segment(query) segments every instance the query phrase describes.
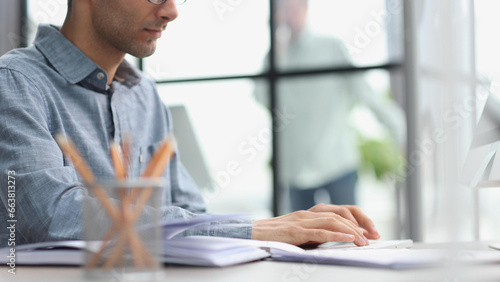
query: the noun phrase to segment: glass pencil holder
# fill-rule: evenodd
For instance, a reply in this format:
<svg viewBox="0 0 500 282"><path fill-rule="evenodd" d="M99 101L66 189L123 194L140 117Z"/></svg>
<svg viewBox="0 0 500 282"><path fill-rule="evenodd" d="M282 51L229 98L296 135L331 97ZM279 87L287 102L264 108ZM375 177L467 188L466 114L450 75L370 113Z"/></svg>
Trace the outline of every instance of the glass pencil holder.
<svg viewBox="0 0 500 282"><path fill-rule="evenodd" d="M160 261L162 248L161 215L161 192L166 183L163 178L139 178L95 183L87 185L88 193L84 202L83 229L83 238L86 243L85 264L84 274L86 278L95 279L118 279L118 281L151 281L161 277L161 265Z"/></svg>

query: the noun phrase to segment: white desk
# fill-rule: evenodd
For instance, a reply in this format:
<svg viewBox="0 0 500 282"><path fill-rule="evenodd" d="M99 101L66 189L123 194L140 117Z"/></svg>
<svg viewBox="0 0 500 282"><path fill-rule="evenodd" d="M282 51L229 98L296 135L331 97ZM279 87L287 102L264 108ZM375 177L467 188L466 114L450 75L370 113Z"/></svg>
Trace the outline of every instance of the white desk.
<svg viewBox="0 0 500 282"><path fill-rule="evenodd" d="M249 281L263 282L268 281L276 282L315 281L382 281L386 282L395 281L413 281L417 282L428 281L451 281L455 282L466 281L500 281L500 264L473 265L456 267L418 269L414 270L393 270L369 268L280 262L263 261L223 268L212 268L169 266L165 266L166 281L215 281L219 282L224 281L232 282ZM34 267L18 266L16 276L7 272L8 267L2 266L0 270L0 281L72 281L90 281L83 278L83 269L76 267ZM468 243L460 243L461 248L499 252L488 248L488 242L477 243L472 242ZM414 248L449 248L450 244L415 244Z"/></svg>

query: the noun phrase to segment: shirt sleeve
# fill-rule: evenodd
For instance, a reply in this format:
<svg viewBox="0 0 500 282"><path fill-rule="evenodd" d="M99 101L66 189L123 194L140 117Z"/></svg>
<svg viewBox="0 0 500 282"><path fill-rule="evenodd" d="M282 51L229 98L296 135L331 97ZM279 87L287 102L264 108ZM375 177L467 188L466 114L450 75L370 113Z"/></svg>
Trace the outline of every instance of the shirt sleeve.
<svg viewBox="0 0 500 282"><path fill-rule="evenodd" d="M81 205L84 195L84 189L79 183L73 168L65 164L62 153L50 132L46 112L46 103L33 82L27 77L18 72L6 69L0 69L0 131L0 171L3 179L7 179L7 174L14 175L15 183L11 189L1 184L0 198L4 209L8 204L7 190L15 190L15 211L14 215L17 222L16 227L18 244L50 240L73 239L80 237L81 225ZM0 233L1 237L8 236L3 227ZM6 240L1 238L1 244L5 244Z"/></svg>
<svg viewBox="0 0 500 282"><path fill-rule="evenodd" d="M251 239L252 235L252 225L251 220L245 219L236 219L232 220L222 221L217 221L206 224L189 229L178 235L179 237L184 236L188 236L199 235L208 236L227 237L236 238Z"/></svg>

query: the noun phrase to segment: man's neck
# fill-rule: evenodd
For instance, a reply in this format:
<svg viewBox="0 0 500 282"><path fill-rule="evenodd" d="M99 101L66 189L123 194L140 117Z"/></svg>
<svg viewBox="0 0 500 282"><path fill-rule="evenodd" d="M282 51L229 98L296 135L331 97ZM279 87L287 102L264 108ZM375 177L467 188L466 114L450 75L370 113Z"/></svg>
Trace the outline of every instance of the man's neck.
<svg viewBox="0 0 500 282"><path fill-rule="evenodd" d="M74 19L66 19L66 20L61 28L60 32L94 62L105 71L108 77L107 85L110 85L120 64L124 60L125 53L118 50L102 40L99 40L99 36L90 29L88 25L81 24L77 24L78 21Z"/></svg>

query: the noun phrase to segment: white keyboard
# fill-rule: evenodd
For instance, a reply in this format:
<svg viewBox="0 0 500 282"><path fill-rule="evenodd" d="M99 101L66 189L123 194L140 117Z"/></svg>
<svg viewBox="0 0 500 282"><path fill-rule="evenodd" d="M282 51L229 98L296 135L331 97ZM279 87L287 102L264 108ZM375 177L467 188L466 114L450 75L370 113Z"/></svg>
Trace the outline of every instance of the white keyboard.
<svg viewBox="0 0 500 282"><path fill-rule="evenodd" d="M319 245L316 249L306 250L306 254L307 253L318 255L324 255L335 252L344 251L358 250L377 249L403 249L412 247L413 241L409 239L403 240L394 240L370 241L370 245L366 246L358 247L354 243L350 242L351 243L330 242Z"/></svg>
<svg viewBox="0 0 500 282"><path fill-rule="evenodd" d="M488 246L493 249L500 250L500 243L493 243Z"/></svg>

